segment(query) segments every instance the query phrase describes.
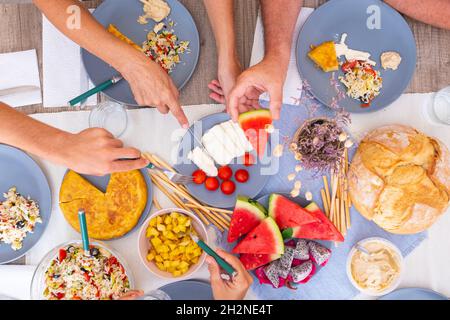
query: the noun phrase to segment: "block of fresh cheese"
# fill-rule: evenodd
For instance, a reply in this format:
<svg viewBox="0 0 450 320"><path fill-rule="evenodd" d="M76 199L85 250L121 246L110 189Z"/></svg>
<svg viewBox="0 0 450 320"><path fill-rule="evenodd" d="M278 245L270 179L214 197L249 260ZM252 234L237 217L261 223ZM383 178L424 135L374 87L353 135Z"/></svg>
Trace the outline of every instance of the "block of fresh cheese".
<svg viewBox="0 0 450 320"><path fill-rule="evenodd" d="M195 165L205 172L205 174L209 176L214 177L218 175L218 171L214 163L214 160L200 147L196 147L191 151L189 152L187 158L192 161Z"/></svg>

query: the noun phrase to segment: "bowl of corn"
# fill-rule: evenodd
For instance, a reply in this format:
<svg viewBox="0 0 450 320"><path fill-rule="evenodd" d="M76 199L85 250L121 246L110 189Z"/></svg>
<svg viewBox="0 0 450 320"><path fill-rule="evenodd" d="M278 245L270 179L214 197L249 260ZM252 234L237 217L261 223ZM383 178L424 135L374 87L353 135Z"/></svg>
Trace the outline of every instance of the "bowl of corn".
<svg viewBox="0 0 450 320"><path fill-rule="evenodd" d="M138 241L139 255L143 263L148 270L160 278L167 279L177 278L179 280L188 277L194 273L203 265L206 255L200 247L191 239L190 234L194 234L206 243L208 243L208 237L206 229L204 225L199 218L190 212L179 208L169 208L160 210L152 214L143 224L139 234Z"/></svg>

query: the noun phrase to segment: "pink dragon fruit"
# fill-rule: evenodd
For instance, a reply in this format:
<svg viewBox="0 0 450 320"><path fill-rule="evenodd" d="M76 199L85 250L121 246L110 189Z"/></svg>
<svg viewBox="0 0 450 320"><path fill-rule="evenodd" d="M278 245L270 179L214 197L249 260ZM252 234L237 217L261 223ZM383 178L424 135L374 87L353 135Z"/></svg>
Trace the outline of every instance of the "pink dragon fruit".
<svg viewBox="0 0 450 320"><path fill-rule="evenodd" d="M286 272L289 272L289 270L291 267L295 252L294 248L290 247L286 247L284 253L279 260L280 267L285 270L287 269L288 271Z"/></svg>
<svg viewBox="0 0 450 320"><path fill-rule="evenodd" d="M303 239L299 239L296 244L294 251L294 259L305 260L305 261L310 259L310 257L308 243L307 241Z"/></svg>
<svg viewBox="0 0 450 320"><path fill-rule="evenodd" d="M314 241L309 241L308 244L312 261L321 266L325 266L329 260L331 256L331 250L320 244Z"/></svg>
<svg viewBox="0 0 450 320"><path fill-rule="evenodd" d="M268 265L260 267L255 270L255 274L261 284L271 284L274 288L278 288L283 287L286 283L286 279L284 279L278 276L278 271L275 269L278 267L275 263L279 260L273 262ZM268 274L270 275L271 279L272 280L269 279ZM270 267L271 264L275 265L275 266Z"/></svg>
<svg viewBox="0 0 450 320"><path fill-rule="evenodd" d="M288 280L295 283L305 283L309 281L314 274L316 268L310 259L307 261L303 261L300 265L293 267L290 271L289 275Z"/></svg>

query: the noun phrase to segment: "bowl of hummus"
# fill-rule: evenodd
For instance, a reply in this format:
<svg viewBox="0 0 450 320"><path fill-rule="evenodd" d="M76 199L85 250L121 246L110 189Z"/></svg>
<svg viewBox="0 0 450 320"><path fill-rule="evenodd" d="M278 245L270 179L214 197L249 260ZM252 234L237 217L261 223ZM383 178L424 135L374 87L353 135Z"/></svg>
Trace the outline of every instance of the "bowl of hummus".
<svg viewBox="0 0 450 320"><path fill-rule="evenodd" d="M347 261L347 274L350 281L360 292L372 296L382 296L396 289L400 282L401 274L403 270L403 258L399 249L392 243L384 238L372 237L360 241L351 249Z"/></svg>

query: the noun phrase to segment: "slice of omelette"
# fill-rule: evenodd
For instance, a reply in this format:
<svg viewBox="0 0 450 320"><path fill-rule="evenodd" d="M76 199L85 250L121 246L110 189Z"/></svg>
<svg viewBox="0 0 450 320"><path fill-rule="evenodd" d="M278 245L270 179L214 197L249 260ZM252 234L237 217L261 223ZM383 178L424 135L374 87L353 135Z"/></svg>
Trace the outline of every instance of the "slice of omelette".
<svg viewBox="0 0 450 320"><path fill-rule="evenodd" d="M329 72L338 70L339 64L337 59L335 45L333 41L325 42L314 48L308 53L309 58L313 60L324 72Z"/></svg>
<svg viewBox="0 0 450 320"><path fill-rule="evenodd" d="M140 51L142 51L142 48L126 36L113 24L109 24L108 28L107 30L116 37L123 41L132 46L136 49Z"/></svg>
<svg viewBox="0 0 450 320"><path fill-rule="evenodd" d="M81 209L85 210L89 236L96 239L106 240L123 236L135 227L145 208L147 201L147 187L144 178L139 170L135 170L127 172L112 174L105 194L102 192L81 176L73 171L69 171L64 178L60 191L60 207L63 214L66 219L73 228L79 231L78 212Z"/></svg>

